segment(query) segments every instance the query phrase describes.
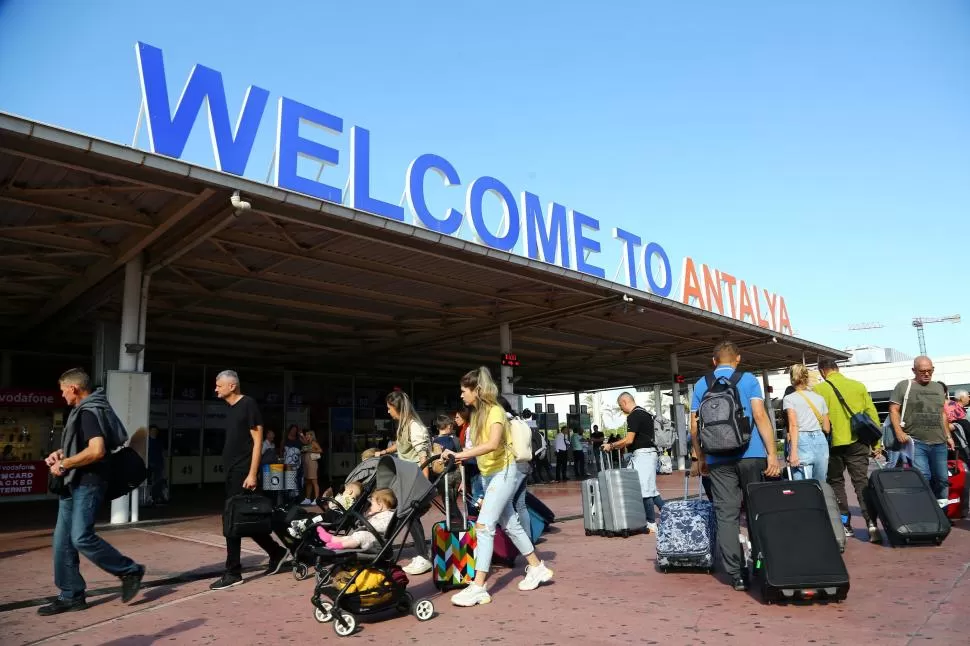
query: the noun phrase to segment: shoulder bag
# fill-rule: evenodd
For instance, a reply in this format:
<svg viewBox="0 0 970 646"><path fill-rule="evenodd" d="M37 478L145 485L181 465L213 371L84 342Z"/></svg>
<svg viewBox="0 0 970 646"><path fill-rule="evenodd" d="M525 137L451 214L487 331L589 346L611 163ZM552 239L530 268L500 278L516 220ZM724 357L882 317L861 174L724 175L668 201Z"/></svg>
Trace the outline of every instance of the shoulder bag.
<svg viewBox="0 0 970 646"><path fill-rule="evenodd" d="M897 438L892 423L891 414L888 414L882 426L882 440L883 448L888 451L899 451L902 447ZM904 417L912 385L912 379L908 381L900 412L900 424L901 428L905 428L905 424Z"/></svg>
<svg viewBox="0 0 970 646"><path fill-rule="evenodd" d="M882 429L864 412L854 413L848 406L842 395L832 382L826 379L825 382L829 384L832 388L834 393L849 417L851 432L856 435L858 441L871 447L878 443L883 438Z"/></svg>

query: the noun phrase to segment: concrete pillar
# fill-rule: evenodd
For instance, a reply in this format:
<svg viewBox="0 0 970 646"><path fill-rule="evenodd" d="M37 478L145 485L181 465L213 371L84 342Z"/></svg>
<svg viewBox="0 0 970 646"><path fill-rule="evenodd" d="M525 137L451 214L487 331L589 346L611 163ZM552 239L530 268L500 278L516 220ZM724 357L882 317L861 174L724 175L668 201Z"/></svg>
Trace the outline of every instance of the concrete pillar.
<svg viewBox="0 0 970 646"><path fill-rule="evenodd" d="M134 372L138 370L138 359L140 352L130 352L128 345L138 345L141 316L141 293L144 264L144 258L140 253L126 264L125 269L123 292L118 363L118 370ZM138 488L129 495L111 501L110 524L123 524L138 519ZM135 432L132 428L129 433Z"/></svg>
<svg viewBox="0 0 970 646"><path fill-rule="evenodd" d="M514 382L513 384L514 371L511 366L502 365L500 371L500 379L501 383L499 387L500 393L509 398L511 403L511 396L514 391ZM503 356L508 353L512 353L512 342L510 326L508 323L500 323L500 350Z"/></svg>
<svg viewBox="0 0 970 646"><path fill-rule="evenodd" d="M653 393L652 395L655 414L669 419L670 415L669 412L664 410L662 392L662 388L660 384L655 384L653 388Z"/></svg>
<svg viewBox="0 0 970 646"><path fill-rule="evenodd" d="M119 365L119 346L120 332L118 324L114 321L99 319L95 321L92 342L92 369L91 376L95 386L101 387L105 386L105 375L108 370L117 370Z"/></svg>
<svg viewBox="0 0 970 646"><path fill-rule="evenodd" d="M773 434L776 433L776 414L772 400L772 394L770 390L769 376L768 371L763 371L762 374L763 385L766 409L773 429Z"/></svg>
<svg viewBox="0 0 970 646"><path fill-rule="evenodd" d="M677 383L675 377L679 372L679 361L676 353L670 354L670 362L672 393L672 411L673 417L672 422L675 426L678 442L677 469L682 471L685 467L685 457L683 449L686 445L686 434L685 419L682 413L683 408L680 395L680 384Z"/></svg>

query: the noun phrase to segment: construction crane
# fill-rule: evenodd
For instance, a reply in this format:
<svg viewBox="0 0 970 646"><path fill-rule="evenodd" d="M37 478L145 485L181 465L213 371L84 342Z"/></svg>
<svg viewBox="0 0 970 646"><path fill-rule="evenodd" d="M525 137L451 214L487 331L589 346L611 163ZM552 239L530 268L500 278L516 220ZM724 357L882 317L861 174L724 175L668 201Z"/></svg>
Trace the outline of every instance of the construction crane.
<svg viewBox="0 0 970 646"><path fill-rule="evenodd" d="M868 322L864 323L852 324L848 326L848 331L854 331L874 329L880 329L885 327L884 323L878 322Z"/></svg>
<svg viewBox="0 0 970 646"><path fill-rule="evenodd" d="M918 317L913 319L912 324L917 330L920 352L920 354L925 356L927 352L924 331L924 327L926 324L950 322L953 323L959 323L962 317L958 314L940 317Z"/></svg>

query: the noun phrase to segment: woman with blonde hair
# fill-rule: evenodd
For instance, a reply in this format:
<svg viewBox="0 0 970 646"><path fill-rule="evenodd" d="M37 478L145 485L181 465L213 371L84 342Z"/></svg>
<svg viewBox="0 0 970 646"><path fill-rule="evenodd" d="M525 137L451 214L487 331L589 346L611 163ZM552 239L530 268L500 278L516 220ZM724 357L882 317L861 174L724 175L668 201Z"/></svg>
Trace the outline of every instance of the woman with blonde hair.
<svg viewBox="0 0 970 646"><path fill-rule="evenodd" d="M389 448L376 452L375 457L396 453L400 459L419 464L424 463L431 454L431 441L429 432L416 413L407 394L399 390L394 390L386 396L387 410L392 419L398 422L395 443ZM417 554L403 570L408 574L416 576L430 571L432 567L428 546L420 516L415 513L409 529ZM428 476L428 469L424 468L424 475Z"/></svg>
<svg viewBox="0 0 970 646"><path fill-rule="evenodd" d="M311 429L302 434L302 440L304 443L302 454L304 472L305 492L306 497L301 504L306 505L310 504L320 498L320 490L318 478L318 465L322 455L322 449L316 438L315 434Z"/></svg>
<svg viewBox="0 0 970 646"><path fill-rule="evenodd" d="M502 525L512 542L528 562L525 577L518 584L520 591L532 590L553 578L553 572L535 555L535 550L513 506L513 497L526 476L519 468L512 453L508 418L504 409L498 400L498 390L487 367L465 373L461 381L461 397L465 404L474 407L469 429L472 436L473 446L457 453L447 450L442 452L443 459L452 455L458 460L476 458L486 491L476 524L478 544L475 553L475 579L468 587L452 596L451 600L454 605L466 607L489 603L491 599L485 587L493 554L496 525Z"/></svg>
<svg viewBox="0 0 970 646"><path fill-rule="evenodd" d="M829 447L827 435L831 432L828 410L825 400L809 388L810 375L807 367L802 364L795 364L790 370L790 381L795 390L783 398L783 408L787 415L789 434L789 453L788 462L792 469L792 479L814 479L825 482L827 476L829 457Z"/></svg>

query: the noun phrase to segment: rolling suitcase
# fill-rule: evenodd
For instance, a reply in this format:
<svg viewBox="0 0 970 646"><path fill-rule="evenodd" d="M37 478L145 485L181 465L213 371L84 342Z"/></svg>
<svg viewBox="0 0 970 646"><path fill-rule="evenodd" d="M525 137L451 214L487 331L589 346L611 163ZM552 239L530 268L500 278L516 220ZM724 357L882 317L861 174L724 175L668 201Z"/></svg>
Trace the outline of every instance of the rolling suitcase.
<svg viewBox="0 0 970 646"><path fill-rule="evenodd" d="M492 563L511 569L515 567L516 560L520 553L511 540L508 535L500 525L496 525L493 547ZM528 534L528 528L525 528Z"/></svg>
<svg viewBox="0 0 970 646"><path fill-rule="evenodd" d="M633 468L612 468L612 458L607 455L607 468L598 474L600 497L602 504L604 533L608 536L621 536L625 538L633 534L647 532L647 524L639 476Z"/></svg>
<svg viewBox="0 0 970 646"><path fill-rule="evenodd" d="M752 483L748 485L748 519L754 564L754 573L761 581L763 599L767 603L778 601L845 600L849 589L849 576L833 532L824 495L818 481L811 480Z"/></svg>
<svg viewBox="0 0 970 646"><path fill-rule="evenodd" d="M715 563L716 525L713 506L708 500L699 497L693 500L688 500L689 488L689 471L685 473L684 499L667 501L660 513L657 537L657 566L665 573L672 569L698 569L713 572Z"/></svg>
<svg viewBox="0 0 970 646"><path fill-rule="evenodd" d="M586 536L595 535L604 535L603 513L601 495L598 477L594 477L589 479L582 481L580 485L581 491L584 525Z"/></svg>
<svg viewBox="0 0 970 646"><path fill-rule="evenodd" d="M928 483L918 469L881 469L871 473L869 479L869 496L890 543L893 547L921 543L934 543L939 546L950 532L951 526L949 519L939 505Z"/></svg>
<svg viewBox="0 0 970 646"><path fill-rule="evenodd" d="M539 499L533 493L526 491L526 504L529 509L535 511L538 515L544 519L547 524L551 524L555 522L555 514Z"/></svg>
<svg viewBox="0 0 970 646"><path fill-rule="evenodd" d="M445 508L445 520L434 524L432 528L432 576L435 587L441 591L466 587L475 577L475 552L477 541L475 526L467 517L467 505L462 517L462 526L453 527L450 505L449 477L443 478L445 490L444 500ZM460 466L463 485L464 491L464 469Z"/></svg>
<svg viewBox="0 0 970 646"><path fill-rule="evenodd" d="M967 517L970 504L970 497L968 497L968 490L967 467L961 459L948 460L949 488L948 503L944 510L948 518L959 519Z"/></svg>
<svg viewBox="0 0 970 646"><path fill-rule="evenodd" d="M833 532L840 549L840 552L844 552L846 545L846 538L841 519L841 514L834 491L828 483L824 481L818 481L821 487L823 492L828 513Z"/></svg>

